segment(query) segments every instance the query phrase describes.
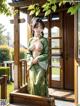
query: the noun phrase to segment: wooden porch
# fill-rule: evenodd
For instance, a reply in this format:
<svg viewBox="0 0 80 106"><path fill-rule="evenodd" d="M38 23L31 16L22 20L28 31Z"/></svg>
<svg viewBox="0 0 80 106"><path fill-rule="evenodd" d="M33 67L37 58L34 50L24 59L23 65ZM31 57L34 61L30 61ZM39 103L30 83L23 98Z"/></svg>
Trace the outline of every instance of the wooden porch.
<svg viewBox="0 0 80 106"><path fill-rule="evenodd" d="M14 17L14 37L15 41L14 46L15 55L14 59L15 63L15 82L14 80L15 86L15 91L10 94L10 102L11 106L44 106L56 106L60 105L62 106L66 106L66 105L66 103L63 101L62 105L60 100L60 102L56 102L56 99L69 101L71 101L74 103L69 102L67 105L68 106L74 106L75 97L74 94L75 92L74 85L75 67L75 60L76 56L75 49L76 51L75 42L75 26L74 22L76 18L74 17L76 16L71 16L68 14L66 14L67 8L60 8L57 12L52 14L48 17L47 16L47 20L45 23L46 27L48 30L49 52L49 87L50 96L49 98L45 97L40 97L32 95L27 94L27 81L28 75L27 68L27 64L25 60L21 61L20 60L19 56L20 50L20 33L19 29L20 17L19 19L20 11L21 11L25 13L27 13L27 11L25 12L25 6L31 4L31 2L26 0L27 1L23 0L25 1L14 3L16 2L9 4L12 6L14 6L14 10L16 10L17 8L18 12ZM52 76L52 69L56 67L60 69L60 80L53 80L51 74ZM60 61L60 66L58 66L52 65L51 61L53 57L59 57ZM56 26L60 31L59 34L60 35L56 37L55 38L51 32L51 29ZM59 40L60 43L59 47L54 47L54 45L51 45L52 41L52 40ZM28 17L28 24L30 24L30 20L31 18L29 15ZM54 20L54 16L57 16L59 20ZM60 52L56 53L53 53L52 50L54 51L58 50ZM24 67L24 72L22 69L23 64L25 64ZM39 1L41 4L41 6L43 2ZM27 37L31 37L31 35ZM38 2L36 1L35 1L36 3ZM70 91L67 90L69 89ZM44 1L45 3L45 0Z"/></svg>
<svg viewBox="0 0 80 106"><path fill-rule="evenodd" d="M61 101L61 103L64 102L64 103L60 105L62 106L66 106L67 103L68 105L69 106L74 106L74 102L75 98L74 97L74 93L72 91L66 90L57 89L49 88L49 95L48 99L47 97L41 97L28 94L27 93L27 85L26 81L27 83L27 79L26 75L27 77L26 66L27 68L26 64L27 65L25 60L20 60L21 71L22 75L21 73L21 79L22 77L21 82L22 82L20 88L16 90L14 90L14 91L10 93L10 100L9 102L10 106L43 106L44 103L44 106L56 106L54 105L58 106ZM7 79L5 75L4 78L0 79L1 84L6 84L1 86L2 90L1 88L2 93L4 93L1 98L2 98L6 99L7 97L6 98L7 92ZM4 81L6 83L1 83ZM3 88L4 90L6 92L3 92ZM24 76L25 74L25 78Z"/></svg>

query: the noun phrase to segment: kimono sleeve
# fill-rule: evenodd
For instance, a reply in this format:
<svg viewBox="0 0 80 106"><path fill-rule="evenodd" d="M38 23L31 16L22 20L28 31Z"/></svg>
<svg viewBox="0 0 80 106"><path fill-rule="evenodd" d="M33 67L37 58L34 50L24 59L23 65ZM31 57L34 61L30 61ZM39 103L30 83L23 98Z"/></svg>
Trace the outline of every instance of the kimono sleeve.
<svg viewBox="0 0 80 106"><path fill-rule="evenodd" d="M38 56L38 64L45 70L47 70L48 66L48 43L47 39L44 40L44 44L43 47L44 45L43 52L42 54Z"/></svg>
<svg viewBox="0 0 80 106"><path fill-rule="evenodd" d="M31 51L29 49L30 44L31 46L31 41L32 39L29 40L28 49L26 55L27 65L31 66L32 65L32 61L33 59Z"/></svg>

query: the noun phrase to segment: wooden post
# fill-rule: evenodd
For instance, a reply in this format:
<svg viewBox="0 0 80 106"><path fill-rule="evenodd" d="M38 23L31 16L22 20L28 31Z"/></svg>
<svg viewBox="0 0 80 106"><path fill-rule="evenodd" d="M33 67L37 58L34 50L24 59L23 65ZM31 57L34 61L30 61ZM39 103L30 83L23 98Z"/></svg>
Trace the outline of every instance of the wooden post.
<svg viewBox="0 0 80 106"><path fill-rule="evenodd" d="M5 75L1 76L3 77L3 80L1 84L1 99L7 99L7 76Z"/></svg>
<svg viewBox="0 0 80 106"><path fill-rule="evenodd" d="M51 36L51 20L49 15L48 20L48 47L51 47L51 38L50 40ZM50 59L51 54L51 50L49 50L48 56L49 54L48 62L49 66L48 70L49 74L49 79L48 77L49 83L49 87L51 87L51 57Z"/></svg>
<svg viewBox="0 0 80 106"><path fill-rule="evenodd" d="M76 59L77 61L77 53L78 53L77 49L78 35L78 14L75 14L74 17L74 88L75 102L75 106L78 106L78 65Z"/></svg>
<svg viewBox="0 0 80 106"><path fill-rule="evenodd" d="M27 33L28 37L27 35L28 41L32 36L31 25L30 26L31 22L31 18L28 14L27 17Z"/></svg>
<svg viewBox="0 0 80 106"><path fill-rule="evenodd" d="M19 31L19 17L20 13L19 12L19 8L15 7L14 10L14 11L18 11L17 12L14 16L14 59L15 69L15 73L14 78L15 76L14 83L14 89L16 89L20 88L20 73L19 68L20 70L19 65L19 60L20 46L20 38L19 34L20 36Z"/></svg>
<svg viewBox="0 0 80 106"><path fill-rule="evenodd" d="M19 62L19 66L20 76L19 74L20 78L20 85L21 87L23 82L21 81L23 80L22 73L22 69L23 65L22 67L22 61Z"/></svg>

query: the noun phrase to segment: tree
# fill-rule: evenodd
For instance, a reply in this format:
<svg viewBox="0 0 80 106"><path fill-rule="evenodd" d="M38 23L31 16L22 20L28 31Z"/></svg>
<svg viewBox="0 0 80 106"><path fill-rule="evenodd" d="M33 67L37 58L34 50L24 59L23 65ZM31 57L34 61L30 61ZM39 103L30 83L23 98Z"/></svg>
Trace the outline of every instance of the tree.
<svg viewBox="0 0 80 106"><path fill-rule="evenodd" d="M9 6L8 8L7 0L0 0L0 14L2 14L2 13L6 15L10 15L11 14L10 11Z"/></svg>
<svg viewBox="0 0 80 106"><path fill-rule="evenodd" d="M8 44L8 42L6 36L4 36L3 32L6 30L2 24L0 24L0 45L7 44Z"/></svg>
<svg viewBox="0 0 80 106"><path fill-rule="evenodd" d="M6 29L4 29L4 27L1 23L0 26L0 34L1 36Z"/></svg>

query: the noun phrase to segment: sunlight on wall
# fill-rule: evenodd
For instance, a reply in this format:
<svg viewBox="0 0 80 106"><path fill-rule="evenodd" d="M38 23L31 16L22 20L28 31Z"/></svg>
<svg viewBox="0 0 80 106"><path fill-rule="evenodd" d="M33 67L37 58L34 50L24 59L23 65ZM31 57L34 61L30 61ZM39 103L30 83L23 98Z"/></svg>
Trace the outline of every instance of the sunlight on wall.
<svg viewBox="0 0 80 106"><path fill-rule="evenodd" d="M26 47L27 47L27 14L25 14L21 12L20 13L20 19L23 19L24 17L25 21L24 23L20 23L20 44Z"/></svg>

